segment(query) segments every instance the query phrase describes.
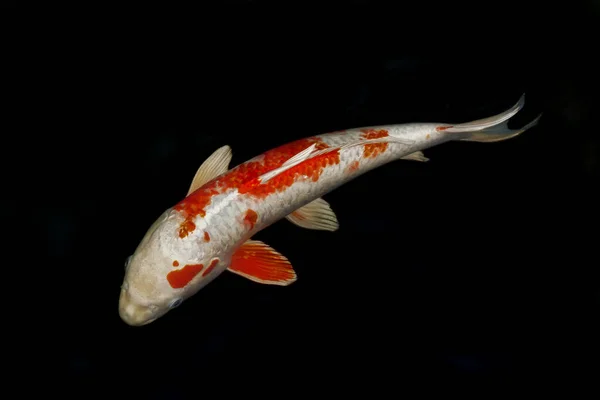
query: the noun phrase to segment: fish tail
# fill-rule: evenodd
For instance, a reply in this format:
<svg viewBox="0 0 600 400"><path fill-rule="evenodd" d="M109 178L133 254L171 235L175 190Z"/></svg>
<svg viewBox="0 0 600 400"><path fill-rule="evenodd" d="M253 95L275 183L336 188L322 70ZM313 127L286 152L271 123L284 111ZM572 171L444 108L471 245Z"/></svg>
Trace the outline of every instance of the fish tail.
<svg viewBox="0 0 600 400"><path fill-rule="evenodd" d="M478 142L496 142L505 140L516 137L537 124L542 115L541 113L532 121L520 128L514 129L508 128L508 121L523 108L525 100L525 95L523 94L515 105L509 109L499 114L486 118L455 125L438 127L438 130L451 134L456 134L456 140Z"/></svg>

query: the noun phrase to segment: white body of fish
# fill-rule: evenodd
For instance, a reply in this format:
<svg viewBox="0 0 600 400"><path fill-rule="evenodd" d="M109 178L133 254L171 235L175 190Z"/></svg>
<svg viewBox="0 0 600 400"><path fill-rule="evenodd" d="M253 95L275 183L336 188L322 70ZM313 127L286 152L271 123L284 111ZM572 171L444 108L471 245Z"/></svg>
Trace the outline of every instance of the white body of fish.
<svg viewBox="0 0 600 400"><path fill-rule="evenodd" d="M402 160L427 161L422 150L453 140L488 142L505 140L518 135L536 124L539 118L519 129L509 129L506 122L524 106L523 95L513 107L500 114L484 119L461 124L435 123L415 123L359 128L313 136L278 147L230 169L231 150L227 145L214 152L201 166L196 174L186 198L163 213L147 232L133 255L128 259L119 302L119 315L128 324L135 326L148 324L180 304L218 276L227 269L256 282L267 284L288 285L297 279L289 260L265 244L251 239L259 231L284 218L304 228L334 231L338 228L337 217L322 196L356 177L391 161Z"/></svg>

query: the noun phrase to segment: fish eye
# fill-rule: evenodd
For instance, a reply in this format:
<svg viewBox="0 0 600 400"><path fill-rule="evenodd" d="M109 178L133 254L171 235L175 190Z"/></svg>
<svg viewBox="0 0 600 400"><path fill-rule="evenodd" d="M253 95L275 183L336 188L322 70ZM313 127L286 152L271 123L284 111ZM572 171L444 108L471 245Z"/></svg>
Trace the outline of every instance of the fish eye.
<svg viewBox="0 0 600 400"><path fill-rule="evenodd" d="M183 301L182 298L176 298L178 299L174 299L169 305L169 308L172 309L178 307L182 302Z"/></svg>
<svg viewBox="0 0 600 400"><path fill-rule="evenodd" d="M125 265L125 270L127 270L127 268L129 265L131 261L132 257L132 255L130 255L125 261L124 267Z"/></svg>

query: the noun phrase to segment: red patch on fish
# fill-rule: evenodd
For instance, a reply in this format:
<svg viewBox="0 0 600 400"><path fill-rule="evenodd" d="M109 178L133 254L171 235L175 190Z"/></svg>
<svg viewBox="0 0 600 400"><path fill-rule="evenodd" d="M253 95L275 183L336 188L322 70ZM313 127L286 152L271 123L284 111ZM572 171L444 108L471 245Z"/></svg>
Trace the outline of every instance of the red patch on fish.
<svg viewBox="0 0 600 400"><path fill-rule="evenodd" d="M260 190L252 190L258 185L257 178L263 174L281 166L286 160L315 143L315 150L321 150L330 147L316 136L295 141L265 152L262 157L240 164L224 175L208 182L175 205L174 209L181 212L185 218L181 225L179 232L180 238L184 238L196 228L194 221L197 216L204 217L206 213L206 207L211 204L212 197L233 188L238 188L240 192L253 194L260 197L291 185L296 177L304 172L309 172L312 179L317 180L322 169L321 164L339 163L339 153L326 155L320 157L312 163L310 168L303 163L293 168L267 182Z"/></svg>
<svg viewBox="0 0 600 400"><path fill-rule="evenodd" d="M359 166L359 162L358 161L354 161L349 165L348 170L348 172L354 172L354 171L358 170Z"/></svg>
<svg viewBox="0 0 600 400"><path fill-rule="evenodd" d="M388 143L372 143L364 145L364 150L363 157L374 157L384 152L388 148ZM384 129L376 130L378 129L361 129L362 134L361 137L363 139L375 139L382 138L390 136L389 135L388 131Z"/></svg>
<svg viewBox="0 0 600 400"><path fill-rule="evenodd" d="M363 129L359 130L362 132L361 138L366 139L376 139L386 137L390 136L389 135L388 131L384 129L379 130L375 129Z"/></svg>
<svg viewBox="0 0 600 400"><path fill-rule="evenodd" d="M258 216L258 215L254 210L250 209L249 208L246 212L244 219L244 222L250 226L251 231L254 227L256 223Z"/></svg>
<svg viewBox="0 0 600 400"><path fill-rule="evenodd" d="M174 260L172 264L174 267L178 267L179 266L179 262L176 260Z"/></svg>
<svg viewBox="0 0 600 400"><path fill-rule="evenodd" d="M339 164L340 160L339 148L335 148L330 151L309 159L286 170L264 183L259 181L258 177L246 183L238 189L239 193L246 193L259 198L263 198L274 193L283 191L294 183L297 179L306 177L315 182L319 179L324 169L329 166Z"/></svg>
<svg viewBox="0 0 600 400"><path fill-rule="evenodd" d="M212 260L208 267L202 275L203 277L209 274L214 268L217 264L218 264L219 260L218 258Z"/></svg>
<svg viewBox="0 0 600 400"><path fill-rule="evenodd" d="M382 153L387 149L388 145L388 143L373 143L371 144L366 144L364 149L363 156L368 158L370 157L374 157Z"/></svg>
<svg viewBox="0 0 600 400"><path fill-rule="evenodd" d="M440 127L436 127L436 131L443 131L452 127L453 126L444 126Z"/></svg>
<svg viewBox="0 0 600 400"><path fill-rule="evenodd" d="M210 237L208 233L208 232L205 231L204 234L204 238L205 242L210 242Z"/></svg>
<svg viewBox="0 0 600 400"><path fill-rule="evenodd" d="M189 219L186 219L181 225L179 230L179 234L180 238L184 238L185 237L191 232L195 229L196 226L194 222Z"/></svg>
<svg viewBox="0 0 600 400"><path fill-rule="evenodd" d="M183 213L186 219L181 223L179 233L180 238L184 238L190 233L194 231L196 226L193 221L197 215L204 217L205 213L204 208L210 203L212 196L220 193L215 188L207 187L210 183L198 189L176 205L175 204L174 209Z"/></svg>
<svg viewBox="0 0 600 400"><path fill-rule="evenodd" d="M167 275L167 279L172 288L182 288L186 286L197 274L201 272L203 268L203 264L195 264L191 265L187 264L182 269L169 272Z"/></svg>

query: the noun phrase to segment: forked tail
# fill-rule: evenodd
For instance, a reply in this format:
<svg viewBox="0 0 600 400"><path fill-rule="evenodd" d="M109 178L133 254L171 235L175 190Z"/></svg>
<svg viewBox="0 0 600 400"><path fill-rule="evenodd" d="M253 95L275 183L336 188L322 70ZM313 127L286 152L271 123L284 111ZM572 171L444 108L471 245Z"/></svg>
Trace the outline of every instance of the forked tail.
<svg viewBox="0 0 600 400"><path fill-rule="evenodd" d="M532 121L521 128L515 129L508 128L508 120L516 114L523 108L525 100L525 95L523 94L517 103L509 109L499 114L486 118L465 123L442 128L445 133L453 133L457 134L456 140L480 142L496 142L506 140L514 137L524 132L537 124L542 115L541 113Z"/></svg>

